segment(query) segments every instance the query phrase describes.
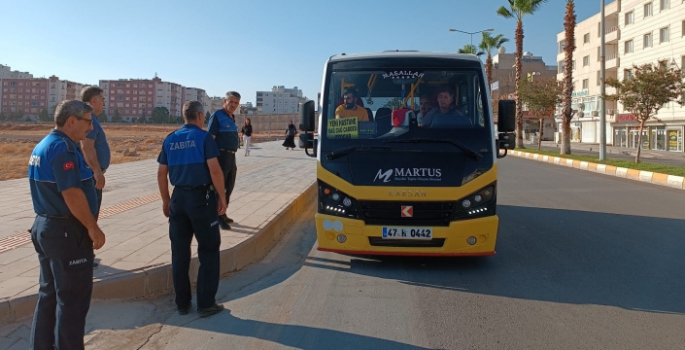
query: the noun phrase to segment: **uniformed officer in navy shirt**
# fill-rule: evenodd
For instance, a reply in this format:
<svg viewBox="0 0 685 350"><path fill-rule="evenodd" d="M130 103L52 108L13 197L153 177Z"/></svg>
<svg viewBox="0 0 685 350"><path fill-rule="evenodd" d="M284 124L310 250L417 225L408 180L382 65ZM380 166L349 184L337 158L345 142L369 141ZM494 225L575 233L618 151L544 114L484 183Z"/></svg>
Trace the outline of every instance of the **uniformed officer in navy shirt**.
<svg viewBox="0 0 685 350"><path fill-rule="evenodd" d="M228 91L223 102L223 108L214 112L210 117L208 131L214 138L220 151L219 158L219 163L224 173L226 194L227 203L229 203L231 194L234 188L237 171L236 159L235 154L239 146L239 130L236 124L234 113L239 106L241 96L238 92L232 91ZM226 215L220 216L220 224L223 229L230 229L229 223L234 222Z"/></svg>
<svg viewBox="0 0 685 350"><path fill-rule="evenodd" d="M97 117L103 112L105 104L104 90L96 86L85 86L81 92L81 100L93 108L91 115L93 122L93 128L81 143L82 149L86 162L93 172L98 198L98 215L102 200L102 191L105 185L105 173L110 164L111 156L111 152L107 140L106 135Z"/></svg>
<svg viewBox="0 0 685 350"><path fill-rule="evenodd" d="M29 160L28 173L31 195L36 216L31 232L32 241L40 261L39 296L34 315L30 340L30 349L84 349L85 322L91 300L93 272L92 267L94 254L92 249L100 249L105 243L105 235L96 223L97 199L92 172L87 166L78 144L92 130L91 107L79 100L68 100L60 103L55 110L55 127L34 149Z"/></svg>
<svg viewBox="0 0 685 350"><path fill-rule="evenodd" d="M202 103L190 100L183 105L183 116L186 122L184 126L166 137L158 159L159 165L157 179L162 201L164 215L169 217L169 233L172 250L172 273L178 311L182 315L188 314L191 306L191 285L189 277L191 254L191 243L194 233L198 244L198 257L200 264L197 280L197 308L201 317L211 316L223 310L223 305L217 304L215 300L220 274L220 247L219 216L225 214L226 204L223 173L218 161L219 151L214 140L208 132L202 129L205 119ZM175 188L170 198L167 177Z"/></svg>

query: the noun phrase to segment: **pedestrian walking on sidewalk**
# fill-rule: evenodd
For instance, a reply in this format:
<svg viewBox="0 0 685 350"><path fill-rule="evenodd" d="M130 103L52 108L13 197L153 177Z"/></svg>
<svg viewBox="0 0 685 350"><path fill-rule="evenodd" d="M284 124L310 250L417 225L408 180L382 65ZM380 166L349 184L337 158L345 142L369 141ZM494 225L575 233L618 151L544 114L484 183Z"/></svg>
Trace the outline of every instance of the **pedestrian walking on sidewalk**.
<svg viewBox="0 0 685 350"><path fill-rule="evenodd" d="M205 117L202 103L198 101L188 101L183 106L184 126L167 136L158 158L159 165L157 179L162 202L162 209L165 216L169 218L169 233L172 251L172 273L178 311L182 315L187 315L192 305L191 285L189 275L191 255L191 243L194 234L198 245L198 257L200 264L197 280L197 308L201 317L211 316L223 310L224 306L216 303L215 298L218 288L220 273L220 257L219 253L221 240L218 224L219 216L225 214L226 204L223 173L218 161L219 149L210 134L202 129ZM169 195L169 181L174 187L173 195Z"/></svg>
<svg viewBox="0 0 685 350"><path fill-rule="evenodd" d="M295 147L294 139L297 134L297 130L294 125L292 121L290 121L288 126L285 131L286 138L282 146L286 147L286 150L290 149L294 149Z"/></svg>
<svg viewBox="0 0 685 350"><path fill-rule="evenodd" d="M218 160L224 175L226 196L227 204L229 204L231 195L235 185L235 181L237 173L237 167L235 155L239 147L239 141L238 128L235 121L234 111L238 108L241 96L238 92L232 91L228 91L223 101L223 108L214 112L209 119L208 129L209 133L213 136L220 151ZM221 228L227 230L231 229L229 224L235 222L225 214L220 216L219 221Z"/></svg>
<svg viewBox="0 0 685 350"><path fill-rule="evenodd" d="M31 231L31 238L40 263L39 291L30 337L29 349L84 349L85 323L90 304L93 284L93 249L100 249L105 243L105 237L96 220L98 206L95 182L92 171L87 165L78 143L87 137L88 133L93 130L92 108L82 101L69 100L60 102L55 109L55 128L36 145L29 160L28 174L31 196L36 216Z"/></svg>
<svg viewBox="0 0 685 350"><path fill-rule="evenodd" d="M252 132L252 127L250 118L246 118L245 123L241 130L241 135L242 133L245 149L245 156L249 156L250 152L250 143Z"/></svg>
<svg viewBox="0 0 685 350"><path fill-rule="evenodd" d="M93 130L89 132L85 139L80 142L84 157L87 164L93 172L94 176L98 207L96 218L98 220L101 207L103 189L105 186L105 173L110 164L111 155L111 151L104 131L100 124L97 116L103 113L105 103L104 90L96 86L86 86L81 91L81 100L93 108L93 112L91 114ZM96 268L98 263L94 262L92 267Z"/></svg>

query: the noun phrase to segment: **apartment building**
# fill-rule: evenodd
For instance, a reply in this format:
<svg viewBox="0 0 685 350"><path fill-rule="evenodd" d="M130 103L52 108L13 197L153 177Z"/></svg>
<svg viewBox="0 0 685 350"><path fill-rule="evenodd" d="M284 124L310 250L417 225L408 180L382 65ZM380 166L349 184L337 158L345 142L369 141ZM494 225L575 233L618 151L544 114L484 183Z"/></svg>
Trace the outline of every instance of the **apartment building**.
<svg viewBox="0 0 685 350"><path fill-rule="evenodd" d="M134 79L100 80L99 85L104 91L106 102L105 111L110 119L116 115L127 121L133 121L141 118L146 119L150 118L155 107L167 107L171 116L182 117L182 105L189 100L200 100L206 108L211 105L211 101L203 89L193 88L188 88L176 83L163 81L158 77L151 79Z"/></svg>
<svg viewBox="0 0 685 350"><path fill-rule="evenodd" d="M515 99L516 84L515 83L515 53L506 53L505 47L501 47L496 55L492 57L493 63L491 94L494 100L505 99ZM556 80L557 70L557 66L550 66L545 63L541 56L536 56L532 53L527 51L522 54L522 79L537 80ZM523 115L524 119L524 138L529 138L530 135L535 134L539 135L539 121L524 107ZM549 120L545 120L543 124L543 140L554 140L554 132L557 131L554 122L554 116L550 116Z"/></svg>
<svg viewBox="0 0 685 350"><path fill-rule="evenodd" d="M263 114L296 114L299 110L299 103L305 101L306 99L303 95L302 91L295 86L294 88L286 88L283 86L274 86L271 91L256 91L256 108Z"/></svg>
<svg viewBox="0 0 685 350"><path fill-rule="evenodd" d="M578 111L572 122L573 140L578 142L599 143L599 114L602 108L606 109L606 142L619 147L636 148L639 134L643 134L643 148L648 149L683 152L683 135L685 131L685 108L673 102L666 104L657 115L646 123L644 131L640 129L636 118L619 103L601 100L600 95L600 45L601 13L597 14L577 24L575 30L576 48L573 58L573 109ZM685 67L685 3L679 0L617 0L605 6L605 64L606 76L621 80L630 76L634 66L665 60L676 63L680 68ZM562 31L557 36L559 71L556 79L563 80L565 36ZM612 88L606 87L607 95L615 92Z"/></svg>
<svg viewBox="0 0 685 350"><path fill-rule="evenodd" d="M194 100L201 102L205 111L207 119L210 115L211 101L205 90L197 88L186 87L185 90L182 102L182 106L185 102ZM182 117L182 110L181 115Z"/></svg>
<svg viewBox="0 0 685 350"><path fill-rule="evenodd" d="M60 102L66 99L76 99L80 97L80 91L84 85L66 80L60 80L56 75L49 78L33 78L29 73L22 73L19 78L4 78L0 79L0 85L2 89L0 96L0 107L3 115L16 117L19 116L23 119L37 120L41 111L45 108L51 116L54 111L55 106Z"/></svg>

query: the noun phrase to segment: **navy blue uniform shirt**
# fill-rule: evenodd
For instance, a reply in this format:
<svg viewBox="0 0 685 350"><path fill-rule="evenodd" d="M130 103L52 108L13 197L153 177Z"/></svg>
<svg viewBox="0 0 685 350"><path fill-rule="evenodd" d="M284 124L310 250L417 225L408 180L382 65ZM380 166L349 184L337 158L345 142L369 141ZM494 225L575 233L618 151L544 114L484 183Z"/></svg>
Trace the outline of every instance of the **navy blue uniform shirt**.
<svg viewBox="0 0 685 350"><path fill-rule="evenodd" d="M164 141L162 150L158 158L158 163L167 165L169 169L169 179L172 185L177 186L189 186L193 187L210 184L212 183L211 177L206 159L217 158L219 154L218 147L209 133L192 124L186 124L178 130L168 135Z"/></svg>
<svg viewBox="0 0 685 350"><path fill-rule="evenodd" d="M91 117L93 120L93 129L88 134L86 138L94 140L94 146L96 153L97 159L99 164L102 169L106 169L110 166L111 154L110 148L107 142L106 136L97 118L97 116L91 113Z"/></svg>
<svg viewBox="0 0 685 350"><path fill-rule="evenodd" d="M239 144L238 128L234 119L229 116L223 109L219 109L212 114L209 120L208 129L209 133L216 136L216 143L219 149L224 150L237 151Z"/></svg>
<svg viewBox="0 0 685 350"><path fill-rule="evenodd" d="M60 192L74 187L81 188L86 196L90 210L94 216L97 212L97 198L92 171L88 168L78 145L63 132L53 129L47 136L36 145L29 160L28 175L35 214L62 216L70 215L70 211Z"/></svg>

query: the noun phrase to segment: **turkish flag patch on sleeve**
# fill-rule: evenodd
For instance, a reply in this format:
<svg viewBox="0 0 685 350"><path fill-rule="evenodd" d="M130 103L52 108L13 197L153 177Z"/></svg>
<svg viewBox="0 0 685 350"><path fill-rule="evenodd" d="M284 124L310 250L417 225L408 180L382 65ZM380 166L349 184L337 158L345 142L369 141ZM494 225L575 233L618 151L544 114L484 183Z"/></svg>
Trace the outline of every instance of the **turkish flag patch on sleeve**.
<svg viewBox="0 0 685 350"><path fill-rule="evenodd" d="M74 169L75 165L73 161L68 161L63 164L63 169L66 171L73 169Z"/></svg>

